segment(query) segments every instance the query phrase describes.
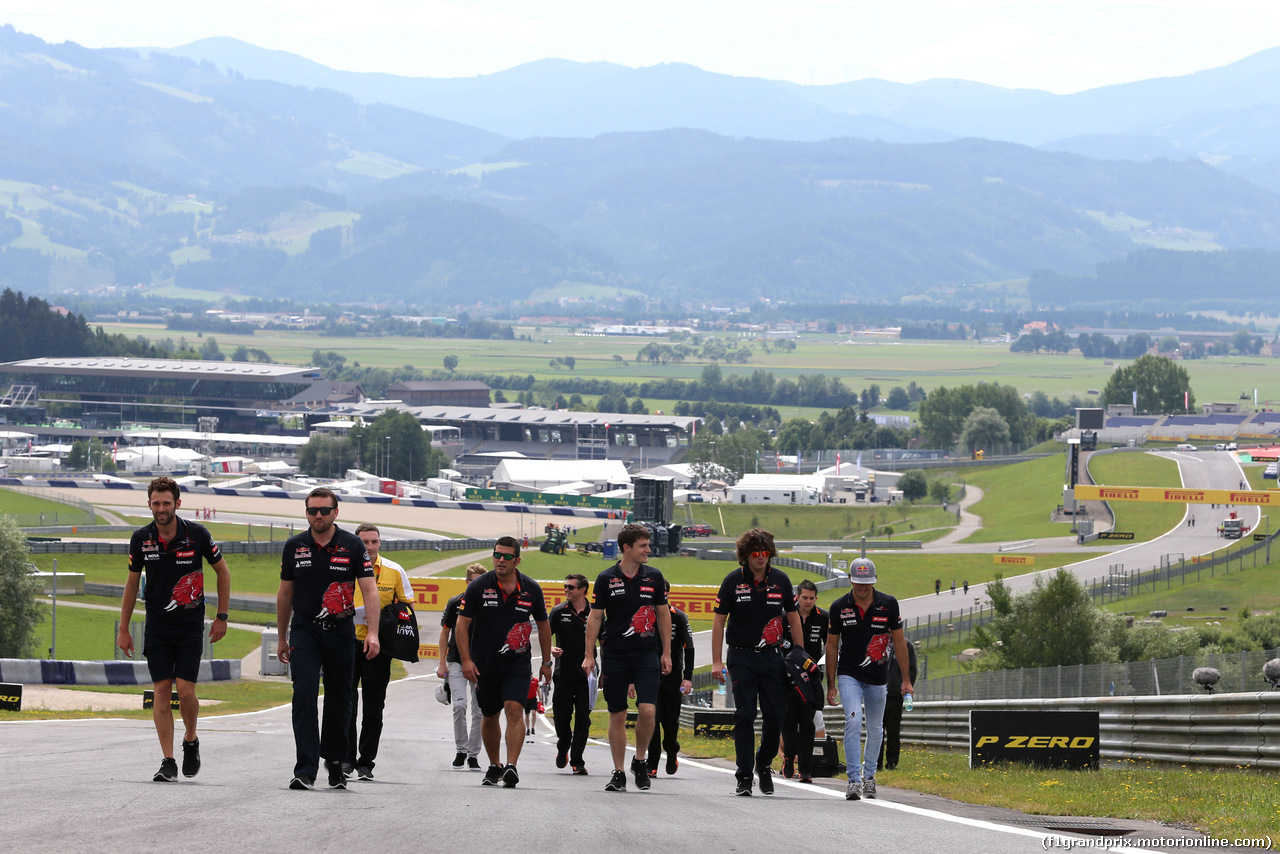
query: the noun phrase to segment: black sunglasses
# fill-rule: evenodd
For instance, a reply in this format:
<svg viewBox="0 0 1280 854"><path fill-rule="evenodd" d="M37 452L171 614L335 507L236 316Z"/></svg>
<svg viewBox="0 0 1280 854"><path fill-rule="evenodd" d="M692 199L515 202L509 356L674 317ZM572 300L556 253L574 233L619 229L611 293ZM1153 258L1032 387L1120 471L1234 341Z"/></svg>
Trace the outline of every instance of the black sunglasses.
<svg viewBox="0 0 1280 854"><path fill-rule="evenodd" d="M325 516L337 510L337 506L323 507L314 507L308 506L306 509L306 514L314 516L316 515Z"/></svg>
<svg viewBox="0 0 1280 854"><path fill-rule="evenodd" d="M500 553L495 551L492 555L494 560L501 561L512 561L517 559L517 555L510 553Z"/></svg>

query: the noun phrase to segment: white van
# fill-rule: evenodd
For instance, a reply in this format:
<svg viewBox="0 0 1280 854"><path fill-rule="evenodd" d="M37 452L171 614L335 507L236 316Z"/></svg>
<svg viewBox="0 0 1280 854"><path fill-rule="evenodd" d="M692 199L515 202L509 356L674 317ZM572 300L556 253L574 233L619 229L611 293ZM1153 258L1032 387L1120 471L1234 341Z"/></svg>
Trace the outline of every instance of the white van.
<svg viewBox="0 0 1280 854"><path fill-rule="evenodd" d="M1183 443L1185 444L1179 444L1176 446L1176 450L1181 451L1196 451L1197 447L1193 445Z"/></svg>

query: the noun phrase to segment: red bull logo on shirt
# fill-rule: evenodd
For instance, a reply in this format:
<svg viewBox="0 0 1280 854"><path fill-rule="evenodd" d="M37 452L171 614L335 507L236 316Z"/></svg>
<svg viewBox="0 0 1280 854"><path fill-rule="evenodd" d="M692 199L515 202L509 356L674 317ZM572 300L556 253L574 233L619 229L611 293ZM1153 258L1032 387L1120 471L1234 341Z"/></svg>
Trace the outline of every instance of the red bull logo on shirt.
<svg viewBox="0 0 1280 854"><path fill-rule="evenodd" d="M873 663L886 662L889 658L891 646L891 634L880 634L874 636L868 644L866 657L863 661L860 666L866 666Z"/></svg>
<svg viewBox="0 0 1280 854"><path fill-rule="evenodd" d="M783 635L783 626L781 617L773 617L765 626L763 630L761 639L757 645L757 649L776 646L781 642Z"/></svg>
<svg viewBox="0 0 1280 854"><path fill-rule="evenodd" d="M322 608L315 618L319 620L349 616L354 613L354 582L339 583L335 582L329 585L322 597Z"/></svg>
<svg viewBox="0 0 1280 854"><path fill-rule="evenodd" d="M527 621L513 626L508 633L504 645L500 648L499 653L511 652L516 653L521 653L529 649L532 625Z"/></svg>
<svg viewBox="0 0 1280 854"><path fill-rule="evenodd" d="M197 571L182 577L175 585L171 594L171 600L164 610L171 611L181 608L191 608L203 602L204 598L203 583L203 571Z"/></svg>
<svg viewBox="0 0 1280 854"><path fill-rule="evenodd" d="M651 637L655 635L656 615L654 606L642 606L633 615L630 626L624 633L624 637L638 636L645 637Z"/></svg>

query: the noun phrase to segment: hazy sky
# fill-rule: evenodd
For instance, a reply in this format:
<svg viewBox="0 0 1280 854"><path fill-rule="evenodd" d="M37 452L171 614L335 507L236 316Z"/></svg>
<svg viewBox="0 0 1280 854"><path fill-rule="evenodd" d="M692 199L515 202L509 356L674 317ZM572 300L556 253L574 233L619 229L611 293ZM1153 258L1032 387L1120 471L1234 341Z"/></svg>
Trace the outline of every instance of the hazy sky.
<svg viewBox="0 0 1280 854"><path fill-rule="evenodd" d="M0 0L0 21L53 42L72 40L87 46L176 46L208 36L231 36L262 47L294 53L338 69L450 78L489 73L541 58L611 61L635 67L678 61L721 73L823 83L874 77L905 82L941 77L962 78L1010 87L1039 88L1061 93L1150 77L1182 74L1226 64L1280 43L1280 4L1272 0L1108 0L1101 2L1046 0L596 0L346 0L201 0Z"/></svg>

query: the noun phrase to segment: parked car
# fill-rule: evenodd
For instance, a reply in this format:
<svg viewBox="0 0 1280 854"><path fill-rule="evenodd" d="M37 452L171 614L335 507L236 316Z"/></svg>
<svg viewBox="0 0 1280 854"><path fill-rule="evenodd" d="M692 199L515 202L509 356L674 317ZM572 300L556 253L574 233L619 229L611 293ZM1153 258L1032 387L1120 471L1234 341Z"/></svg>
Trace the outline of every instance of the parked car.
<svg viewBox="0 0 1280 854"><path fill-rule="evenodd" d="M1233 451L1237 450L1237 444L1234 442L1229 442L1227 443L1219 443L1215 444L1214 449L1217 451Z"/></svg>
<svg viewBox="0 0 1280 854"><path fill-rule="evenodd" d="M684 537L699 537L697 536L709 537L716 533L714 529L708 525L704 524L692 524L684 527L682 532Z"/></svg>
<svg viewBox="0 0 1280 854"><path fill-rule="evenodd" d="M690 503L704 503L704 498L702 494L697 492L690 492L687 497L687 501Z"/></svg>
<svg viewBox="0 0 1280 854"><path fill-rule="evenodd" d="M1197 447L1191 444L1184 443L1176 445L1176 450L1181 451L1196 451Z"/></svg>

